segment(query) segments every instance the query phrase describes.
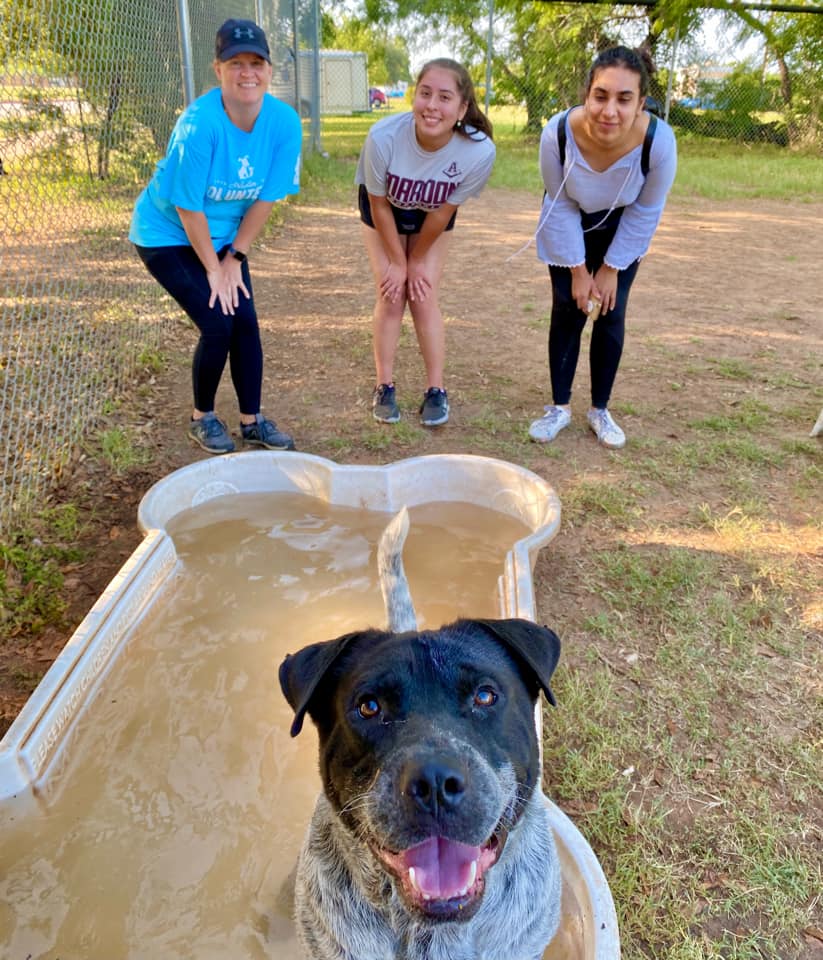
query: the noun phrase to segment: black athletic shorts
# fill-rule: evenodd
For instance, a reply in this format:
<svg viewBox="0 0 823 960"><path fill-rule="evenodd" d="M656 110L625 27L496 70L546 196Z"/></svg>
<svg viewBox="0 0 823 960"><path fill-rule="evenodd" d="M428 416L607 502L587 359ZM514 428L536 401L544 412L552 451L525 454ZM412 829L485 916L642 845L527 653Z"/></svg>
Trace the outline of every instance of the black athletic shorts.
<svg viewBox="0 0 823 960"><path fill-rule="evenodd" d="M416 209L406 210L395 207L390 204L399 235L410 235L419 233L425 220L426 211ZM363 184L359 185L358 200L361 221L371 228L375 226L373 221L368 191ZM457 214L456 209L444 230L449 231L453 229Z"/></svg>

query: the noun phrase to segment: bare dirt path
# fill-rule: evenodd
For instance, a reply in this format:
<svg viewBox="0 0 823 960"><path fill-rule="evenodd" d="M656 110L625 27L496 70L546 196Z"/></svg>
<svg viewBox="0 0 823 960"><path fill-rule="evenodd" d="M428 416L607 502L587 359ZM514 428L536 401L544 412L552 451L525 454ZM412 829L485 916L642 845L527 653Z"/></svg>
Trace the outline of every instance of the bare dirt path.
<svg viewBox="0 0 823 960"><path fill-rule="evenodd" d="M585 425L589 372L582 356L573 405L575 420L553 446L530 444L526 427L549 400L546 349L549 290L545 268L536 261L533 246L515 256L534 231L538 198L519 192L490 190L460 210L442 297L448 327L447 383L454 412L448 427L430 432L417 426L416 407L425 383L413 333L403 334L395 376L405 419L398 430L375 424L368 413L373 380L370 331L371 287L354 207L297 207L284 228L251 255L266 358L265 411L295 435L299 449L344 462L382 462L430 453L461 452L495 456L521 463L550 479L565 500L582 481L613 479L616 485L637 481L623 469L648 456L650 443L690 439L700 418L723 417L748 402L775 409L763 429L775 440L806 437L823 401L809 387L820 384L821 332L817 271L811 268L823 234L823 205L679 201L670 205L631 296L625 353L612 404L630 439L625 452L611 455L599 447ZM115 417L150 451L150 464L119 476L88 455L67 470L55 499L83 503L87 521L83 539L90 558L66 572L69 615L64 629L51 627L37 637L9 638L1 656L3 730L73 629L138 542L135 522L138 499L155 479L205 454L188 444L184 431L191 401L189 366L195 336L182 321L177 338L165 345L168 365ZM545 620L562 621L580 600L575 584L560 575L597 544L598 533L567 526L537 563L538 603ZM687 492L652 482L642 504L651 524L670 525L701 503L729 499L715 468L692 480ZM775 522L791 527L807 523L806 507L783 495L779 478L773 491ZM237 421L227 373L217 407L230 423ZM559 575L565 589L552 589Z"/></svg>

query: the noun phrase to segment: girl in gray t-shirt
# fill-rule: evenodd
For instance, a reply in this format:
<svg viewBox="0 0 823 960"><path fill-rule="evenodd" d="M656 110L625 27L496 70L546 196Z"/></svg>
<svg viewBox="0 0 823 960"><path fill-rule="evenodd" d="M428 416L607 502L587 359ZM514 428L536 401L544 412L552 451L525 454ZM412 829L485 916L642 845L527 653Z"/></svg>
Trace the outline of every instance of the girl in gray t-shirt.
<svg viewBox="0 0 823 960"><path fill-rule="evenodd" d="M373 328L376 381L372 406L374 419L395 424L400 418L393 377L393 366L405 308L408 302L427 375L427 387L420 410L422 424L433 427L446 423L450 414L447 394L444 387L445 331L437 294L448 247L448 233L453 227L459 204L480 193L491 173L495 155L491 124L479 108L470 77L464 67L451 59L441 58L425 63L418 76L411 112L394 115L377 122L371 129L359 159L356 176L363 236L376 287Z"/></svg>

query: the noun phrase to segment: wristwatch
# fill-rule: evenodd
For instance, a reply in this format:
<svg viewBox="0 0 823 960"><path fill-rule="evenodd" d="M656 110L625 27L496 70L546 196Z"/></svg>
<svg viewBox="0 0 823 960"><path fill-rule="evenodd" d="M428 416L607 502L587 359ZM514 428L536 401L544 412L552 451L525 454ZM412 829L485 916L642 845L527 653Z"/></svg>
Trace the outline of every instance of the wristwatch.
<svg viewBox="0 0 823 960"><path fill-rule="evenodd" d="M240 263L244 262L247 258L246 254L238 250L231 244L228 250L228 254L234 257Z"/></svg>

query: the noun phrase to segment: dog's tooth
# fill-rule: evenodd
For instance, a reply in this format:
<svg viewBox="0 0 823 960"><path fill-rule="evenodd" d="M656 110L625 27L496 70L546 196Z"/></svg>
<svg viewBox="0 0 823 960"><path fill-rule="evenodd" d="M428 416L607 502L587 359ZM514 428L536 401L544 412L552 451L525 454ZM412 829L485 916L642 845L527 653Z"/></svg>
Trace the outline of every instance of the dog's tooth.
<svg viewBox="0 0 823 960"><path fill-rule="evenodd" d="M478 865L476 860L473 860L471 864L470 869L469 879L466 888L466 892L475 882L477 877Z"/></svg>
<svg viewBox="0 0 823 960"><path fill-rule="evenodd" d="M409 882L412 888L420 893L416 878L416 871L414 867L409 867L408 874Z"/></svg>

